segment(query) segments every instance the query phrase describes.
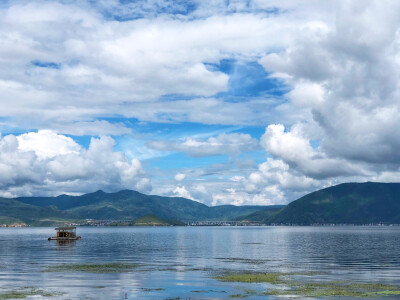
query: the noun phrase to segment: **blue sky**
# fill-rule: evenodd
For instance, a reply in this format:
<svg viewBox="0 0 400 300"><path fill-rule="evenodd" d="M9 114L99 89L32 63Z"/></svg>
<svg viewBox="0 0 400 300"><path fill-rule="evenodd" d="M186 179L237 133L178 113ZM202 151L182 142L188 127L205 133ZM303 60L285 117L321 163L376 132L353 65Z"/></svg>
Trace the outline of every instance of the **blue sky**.
<svg viewBox="0 0 400 300"><path fill-rule="evenodd" d="M162 1L154 0L132 1L103 0L99 1L1 1L0 11L0 196L80 194L100 189L111 192L126 188L154 194L186 197L209 205L284 204L314 190L347 181L399 181L400 138L392 131L400 125L398 94L400 90L397 80L399 71L397 27L400 23L397 2L362 1L302 1L270 0Z"/></svg>

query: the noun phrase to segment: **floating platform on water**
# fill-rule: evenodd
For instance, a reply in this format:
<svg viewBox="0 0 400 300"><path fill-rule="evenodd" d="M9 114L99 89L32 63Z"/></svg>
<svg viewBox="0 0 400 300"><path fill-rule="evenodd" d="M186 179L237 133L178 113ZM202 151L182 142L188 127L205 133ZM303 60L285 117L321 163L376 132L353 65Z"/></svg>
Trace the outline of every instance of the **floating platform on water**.
<svg viewBox="0 0 400 300"><path fill-rule="evenodd" d="M53 237L49 237L48 240L67 241L71 241L80 240L81 238L81 236L77 236L76 233L76 227L59 227L54 229L57 231L57 236Z"/></svg>

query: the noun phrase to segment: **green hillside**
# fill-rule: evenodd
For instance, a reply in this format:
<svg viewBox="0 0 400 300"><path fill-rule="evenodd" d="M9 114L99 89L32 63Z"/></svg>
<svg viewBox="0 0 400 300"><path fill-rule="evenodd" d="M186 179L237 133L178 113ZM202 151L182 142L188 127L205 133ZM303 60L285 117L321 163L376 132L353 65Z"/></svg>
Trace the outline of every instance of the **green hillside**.
<svg viewBox="0 0 400 300"><path fill-rule="evenodd" d="M303 225L316 224L360 224L377 223L400 224L400 183L380 183L369 182L365 183L346 183L320 190L309 194L291 203L279 212L271 216L266 216L263 223L272 224L270 223ZM254 215L258 216L264 212L260 212Z"/></svg>
<svg viewBox="0 0 400 300"><path fill-rule="evenodd" d="M146 215L156 215L160 218L166 220L194 221L197 220L229 220L240 216L247 215L265 208L265 206L240 206L226 205L213 207L209 207L201 203L184 198L176 197L164 197L153 195L147 195L131 190L125 190L114 193L106 193L102 191L76 196L61 195L57 197L23 197L11 199L0 198L0 207L1 215L11 217L18 218L29 224L42 225L47 225L55 220L62 221L66 219L77 220L87 219L102 220L123 220L130 221Z"/></svg>
<svg viewBox="0 0 400 300"><path fill-rule="evenodd" d="M236 221L246 221L257 222L263 224L267 222L270 217L276 214L282 210L285 206L283 205L273 205L261 210L260 210L245 216L241 216L234 219Z"/></svg>
<svg viewBox="0 0 400 300"><path fill-rule="evenodd" d="M7 218L13 218L24 223L28 224L32 224L43 225L47 222L52 223L59 223L56 221L65 219L68 220L76 220L80 218L69 211L60 211L57 207L53 206L41 207L25 203L12 199L0 198L0 213L2 217L2 222L0 224L8 224Z"/></svg>
<svg viewBox="0 0 400 300"><path fill-rule="evenodd" d="M222 206L217 206L209 207L210 213L210 214L214 220L238 220L244 216L254 213L269 207L270 206L244 206L224 205L220 205Z"/></svg>
<svg viewBox="0 0 400 300"><path fill-rule="evenodd" d="M4 216L0 216L0 224L3 225L21 224L26 224L25 222L19 219L14 218L12 217Z"/></svg>
<svg viewBox="0 0 400 300"><path fill-rule="evenodd" d="M178 221L165 220L160 218L155 215L146 215L131 221L124 221L114 222L108 225L111 226L185 226L186 224L182 222Z"/></svg>
<svg viewBox="0 0 400 300"><path fill-rule="evenodd" d="M136 226L180 226L185 225L184 223L177 221L172 221L161 219L158 217L154 215L147 215L142 217L141 217L133 221L133 225Z"/></svg>
<svg viewBox="0 0 400 300"><path fill-rule="evenodd" d="M146 195L133 191L126 190L115 193L109 193L99 192L76 197L73 200L75 206L68 209L68 211L83 218L98 219L104 220L113 219L122 219L131 220L146 215L154 214L164 219L173 220L211 220L218 219L227 220L242 215L248 214L264 208L259 206L247 206L239 207L235 206L213 207L209 207L201 203L184 198L176 197L164 197L152 195ZM76 198L83 198L82 202L76 200ZM61 207L65 206L64 202Z"/></svg>

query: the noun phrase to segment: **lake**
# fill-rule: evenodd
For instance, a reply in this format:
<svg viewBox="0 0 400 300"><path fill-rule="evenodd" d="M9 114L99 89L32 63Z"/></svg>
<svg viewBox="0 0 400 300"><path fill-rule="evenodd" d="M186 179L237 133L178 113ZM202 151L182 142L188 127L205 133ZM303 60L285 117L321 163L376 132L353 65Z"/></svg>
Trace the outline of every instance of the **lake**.
<svg viewBox="0 0 400 300"><path fill-rule="evenodd" d="M284 281L244 282L224 279L227 274L273 273L291 277L295 284L289 282L290 288L299 289L299 282L308 282L308 288L323 287L320 282L337 282L341 285L347 282L400 286L400 227L77 227L77 233L82 236L82 240L65 244L46 240L55 234L54 228L0 228L0 298L13 295L30 298L67 299L217 299L231 298L262 299L276 299L275 295L266 295L264 291L273 290L278 295L288 282ZM396 291L386 294L367 294L378 299L383 295L388 295L388 299L400 297ZM317 299L326 296L315 293Z"/></svg>

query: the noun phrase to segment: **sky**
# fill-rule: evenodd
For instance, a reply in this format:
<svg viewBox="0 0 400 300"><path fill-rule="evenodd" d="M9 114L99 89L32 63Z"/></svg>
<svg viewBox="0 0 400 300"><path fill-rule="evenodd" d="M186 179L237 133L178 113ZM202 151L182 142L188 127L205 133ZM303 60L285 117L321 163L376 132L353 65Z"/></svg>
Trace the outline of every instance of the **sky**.
<svg viewBox="0 0 400 300"><path fill-rule="evenodd" d="M108 193L130 188L148 194L185 197L209 205L261 205L286 204L314 190L345 182L398 182L400 178L400 67L400 1L232 0L189 1L151 0L64 0L54 1L2 0L0 4L0 197L77 195L102 189Z"/></svg>

